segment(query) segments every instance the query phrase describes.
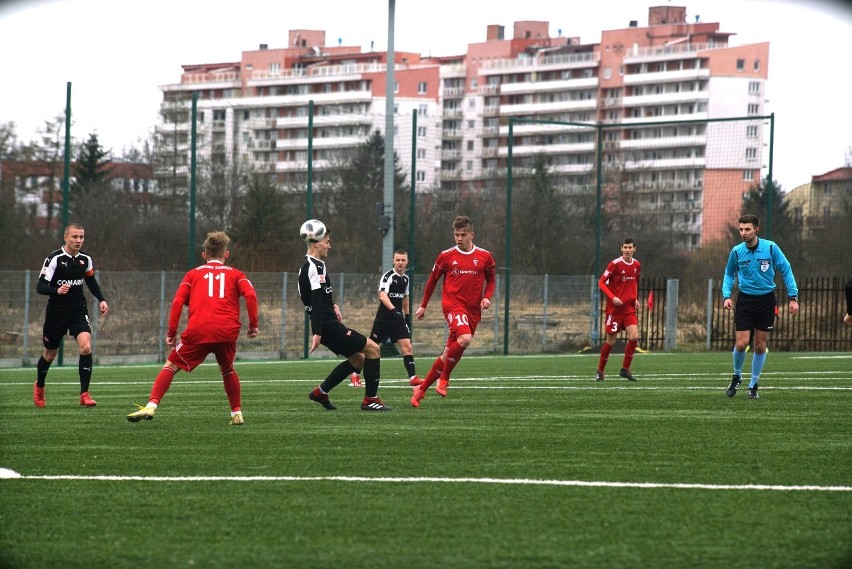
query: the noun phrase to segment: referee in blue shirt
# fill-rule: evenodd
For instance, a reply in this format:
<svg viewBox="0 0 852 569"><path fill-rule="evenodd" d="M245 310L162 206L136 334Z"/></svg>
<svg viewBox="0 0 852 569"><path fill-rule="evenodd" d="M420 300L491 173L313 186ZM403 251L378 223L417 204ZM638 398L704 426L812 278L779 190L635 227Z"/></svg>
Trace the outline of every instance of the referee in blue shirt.
<svg viewBox="0 0 852 569"><path fill-rule="evenodd" d="M729 397L734 397L741 382L741 374L752 329L754 332L754 341L751 377L748 389L748 398L758 399L758 381L766 359L766 343L768 334L773 328L776 308L775 285L776 270L782 274L788 295L790 313L795 316L799 310L797 285L789 262L777 244L770 240L758 238L759 220L753 213L739 217L739 231L742 241L731 250L726 266L722 287L723 305L728 311L734 306L731 298L733 286L736 279L739 290L734 315L736 330L736 343L733 353L733 378L725 393Z"/></svg>

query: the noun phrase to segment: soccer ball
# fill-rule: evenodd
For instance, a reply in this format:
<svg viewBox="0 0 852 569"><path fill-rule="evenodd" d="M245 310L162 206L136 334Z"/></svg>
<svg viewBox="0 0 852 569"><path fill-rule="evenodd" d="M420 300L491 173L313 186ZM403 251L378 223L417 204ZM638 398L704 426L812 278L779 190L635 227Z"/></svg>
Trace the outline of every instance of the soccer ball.
<svg viewBox="0 0 852 569"><path fill-rule="evenodd" d="M317 242L323 239L328 232L324 223L316 219L312 219L304 222L300 229L300 238L307 243Z"/></svg>

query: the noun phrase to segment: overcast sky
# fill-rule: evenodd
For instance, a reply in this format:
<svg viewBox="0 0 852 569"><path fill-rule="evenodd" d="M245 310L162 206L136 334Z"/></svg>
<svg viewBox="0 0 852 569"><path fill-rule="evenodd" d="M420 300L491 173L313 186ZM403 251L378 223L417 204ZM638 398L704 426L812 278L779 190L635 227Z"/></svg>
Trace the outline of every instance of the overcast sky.
<svg viewBox="0 0 852 569"><path fill-rule="evenodd" d="M96 130L102 145L120 155L121 148L135 143L156 123L161 85L179 82L182 64L240 61L242 51L255 49L263 42L271 48L286 47L288 29L325 29L327 43L361 46L363 50L387 48L389 0L346 0L288 1L152 0L128 2L117 0L8 0L0 3L0 122L15 121L20 140L31 140L44 121L64 113L67 81L72 83L72 136L80 141ZM852 35L852 10L841 0L708 0L681 2L634 0L607 0L586 3L543 0L395 0L395 49L430 55L454 55L466 52L467 43L484 41L488 24L504 25L509 38L515 20L549 21L551 35L579 36L583 43L599 43L601 30L625 28L631 19L647 26L648 5L678 5L687 7L687 21L719 22L721 31L732 32L731 45L770 41L768 111L776 114L775 177L787 191L809 181L810 177L842 166L847 151L852 145L852 110L846 90L851 77L849 58Z"/></svg>

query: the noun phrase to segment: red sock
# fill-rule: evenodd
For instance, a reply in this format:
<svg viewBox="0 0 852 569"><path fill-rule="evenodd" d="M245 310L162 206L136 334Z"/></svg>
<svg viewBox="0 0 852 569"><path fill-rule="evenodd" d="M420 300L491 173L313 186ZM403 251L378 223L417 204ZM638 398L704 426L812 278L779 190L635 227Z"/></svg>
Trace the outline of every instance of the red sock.
<svg viewBox="0 0 852 569"><path fill-rule="evenodd" d="M169 389L176 372L168 368L162 368L156 378L150 394L149 401L159 404L161 400Z"/></svg>
<svg viewBox="0 0 852 569"><path fill-rule="evenodd" d="M623 368L629 370L631 365L632 361L638 341L636 340L628 340L625 348L625 352L623 364Z"/></svg>
<svg viewBox="0 0 852 569"><path fill-rule="evenodd" d="M448 381L451 374L454 368L459 362L465 350L457 341L448 347L447 351L446 360L443 371L441 373L441 378Z"/></svg>
<svg viewBox="0 0 852 569"><path fill-rule="evenodd" d="M241 410L241 389L238 374L233 370L223 375L224 388L227 395L232 412L236 412Z"/></svg>
<svg viewBox="0 0 852 569"><path fill-rule="evenodd" d="M601 350L599 362L598 371L603 372L607 364L610 353L612 349L612 345L605 342L602 347Z"/></svg>
<svg viewBox="0 0 852 569"><path fill-rule="evenodd" d="M433 362L433 365L420 386L421 391L424 392L440 377L444 364L440 356Z"/></svg>

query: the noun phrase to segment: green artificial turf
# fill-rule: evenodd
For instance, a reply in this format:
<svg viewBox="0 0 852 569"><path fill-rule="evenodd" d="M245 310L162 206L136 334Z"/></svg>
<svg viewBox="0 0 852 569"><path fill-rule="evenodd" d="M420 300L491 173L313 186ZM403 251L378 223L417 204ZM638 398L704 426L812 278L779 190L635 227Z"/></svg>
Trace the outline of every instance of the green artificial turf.
<svg viewBox="0 0 852 569"><path fill-rule="evenodd" d="M457 367L446 399L431 390L418 409L412 409L400 359L383 360L380 396L395 411L371 414L358 408L364 391L342 384L330 393L339 410L329 413L306 396L334 365L333 360L238 364L246 425L231 428L226 396L216 366L205 364L191 374L179 373L153 420L130 424L125 415L144 403L160 366L96 367L91 388L97 408L79 407L76 368L53 368L47 378L47 408L38 410L31 401L35 369L0 371L0 466L22 475L0 481L0 568L75 567L401 567L631 567L845 567L852 562L852 354L772 354L767 360L758 401L746 398L746 380L734 399L723 394L730 379L730 354L638 354L633 363L638 383L617 378L621 355L611 355L606 382L593 381L598 356L466 357ZM432 358L418 358L418 371L425 376Z"/></svg>

